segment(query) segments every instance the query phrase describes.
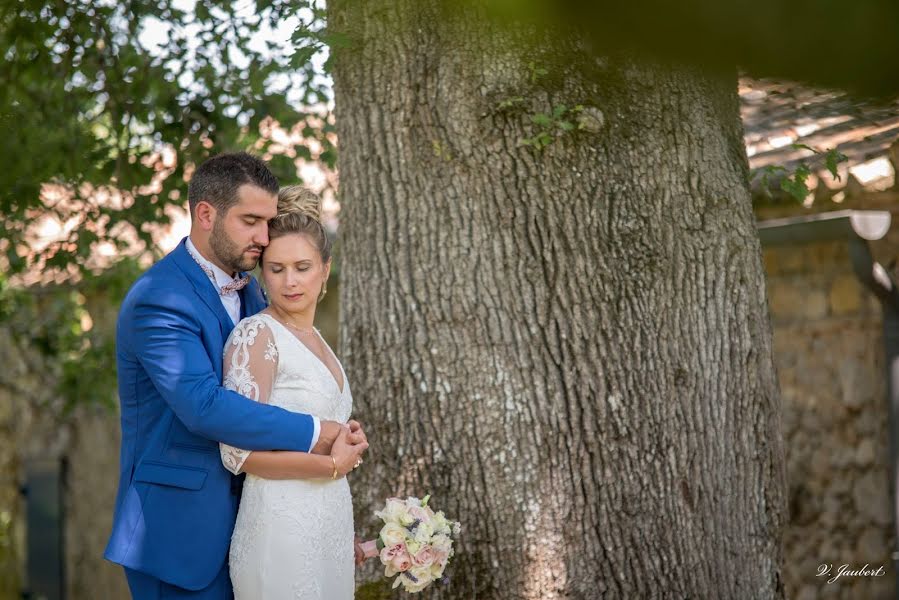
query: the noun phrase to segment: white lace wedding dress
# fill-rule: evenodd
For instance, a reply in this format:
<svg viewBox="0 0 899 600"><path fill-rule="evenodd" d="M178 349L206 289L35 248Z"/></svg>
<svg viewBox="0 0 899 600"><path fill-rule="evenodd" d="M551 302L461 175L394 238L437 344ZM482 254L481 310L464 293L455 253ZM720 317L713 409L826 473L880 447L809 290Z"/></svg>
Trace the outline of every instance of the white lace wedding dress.
<svg viewBox="0 0 899 600"><path fill-rule="evenodd" d="M230 573L236 600L349 600L354 596L354 532L351 493L346 479L268 480L247 474L230 549ZM262 313L241 321L232 332L226 347L224 385L248 397L293 411L315 415L324 420L347 422L351 414L352 398L342 366L330 350L342 373L343 391L326 365L291 331L268 314ZM222 463L233 473L238 473L250 452L221 444Z"/></svg>

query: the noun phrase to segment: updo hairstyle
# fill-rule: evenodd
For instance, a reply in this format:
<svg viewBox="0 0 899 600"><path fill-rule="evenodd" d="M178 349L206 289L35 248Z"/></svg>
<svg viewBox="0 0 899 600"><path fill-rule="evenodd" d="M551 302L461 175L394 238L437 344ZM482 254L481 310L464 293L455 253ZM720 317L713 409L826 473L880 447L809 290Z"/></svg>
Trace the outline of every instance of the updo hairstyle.
<svg viewBox="0 0 899 600"><path fill-rule="evenodd" d="M321 221L322 203L319 196L301 185L294 185L281 188L278 197L277 215L268 222L270 241L289 234L302 234L307 236L318 250L323 263L327 263L331 256L331 240L326 233Z"/></svg>

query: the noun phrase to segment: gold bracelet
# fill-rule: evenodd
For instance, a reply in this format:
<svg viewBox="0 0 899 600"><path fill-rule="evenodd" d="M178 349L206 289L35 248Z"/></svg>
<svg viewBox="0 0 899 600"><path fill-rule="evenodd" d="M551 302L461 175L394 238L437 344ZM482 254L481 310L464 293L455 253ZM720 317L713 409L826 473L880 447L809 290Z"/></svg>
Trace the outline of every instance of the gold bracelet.
<svg viewBox="0 0 899 600"><path fill-rule="evenodd" d="M338 471L336 463L336 459L332 456L330 456L332 463L333 467L332 480L336 480L338 475Z"/></svg>

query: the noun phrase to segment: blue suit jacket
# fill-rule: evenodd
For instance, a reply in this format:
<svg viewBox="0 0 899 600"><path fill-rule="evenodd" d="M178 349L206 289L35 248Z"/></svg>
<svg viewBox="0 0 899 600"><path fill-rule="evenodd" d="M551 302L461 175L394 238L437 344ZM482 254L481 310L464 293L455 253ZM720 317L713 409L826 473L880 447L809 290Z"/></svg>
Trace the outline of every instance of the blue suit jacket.
<svg viewBox="0 0 899 600"><path fill-rule="evenodd" d="M187 252L184 239L178 247L139 278L122 303L117 324L117 360L122 432L120 479L112 531L104 556L112 561L189 590L203 589L212 581L225 562L238 506L233 477L221 464L218 441L243 449L308 451L314 430L312 417L261 404L221 387L224 344L234 326L209 278ZM258 283L254 280L241 291L242 315L251 315L266 307Z"/></svg>

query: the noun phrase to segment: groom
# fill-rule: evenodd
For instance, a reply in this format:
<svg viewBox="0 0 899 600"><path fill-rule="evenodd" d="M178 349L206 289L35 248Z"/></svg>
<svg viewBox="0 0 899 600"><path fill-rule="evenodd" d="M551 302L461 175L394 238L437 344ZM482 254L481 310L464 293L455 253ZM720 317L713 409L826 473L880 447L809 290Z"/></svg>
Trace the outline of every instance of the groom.
<svg viewBox="0 0 899 600"><path fill-rule="evenodd" d="M291 450L327 454L342 425L255 402L221 386L224 345L236 322L265 308L266 304L257 281L243 272L254 269L268 240L267 221L276 215L278 182L262 161L244 153L219 155L202 164L191 178L188 195L192 222L190 236L137 280L122 303L117 324L117 361L122 433L120 480L112 531L104 557L123 566L134 599L176 598L231 600L232 594L227 562L228 549L237 511L241 481L221 465L218 442L249 450ZM358 423L351 422L350 443L367 443Z"/></svg>

